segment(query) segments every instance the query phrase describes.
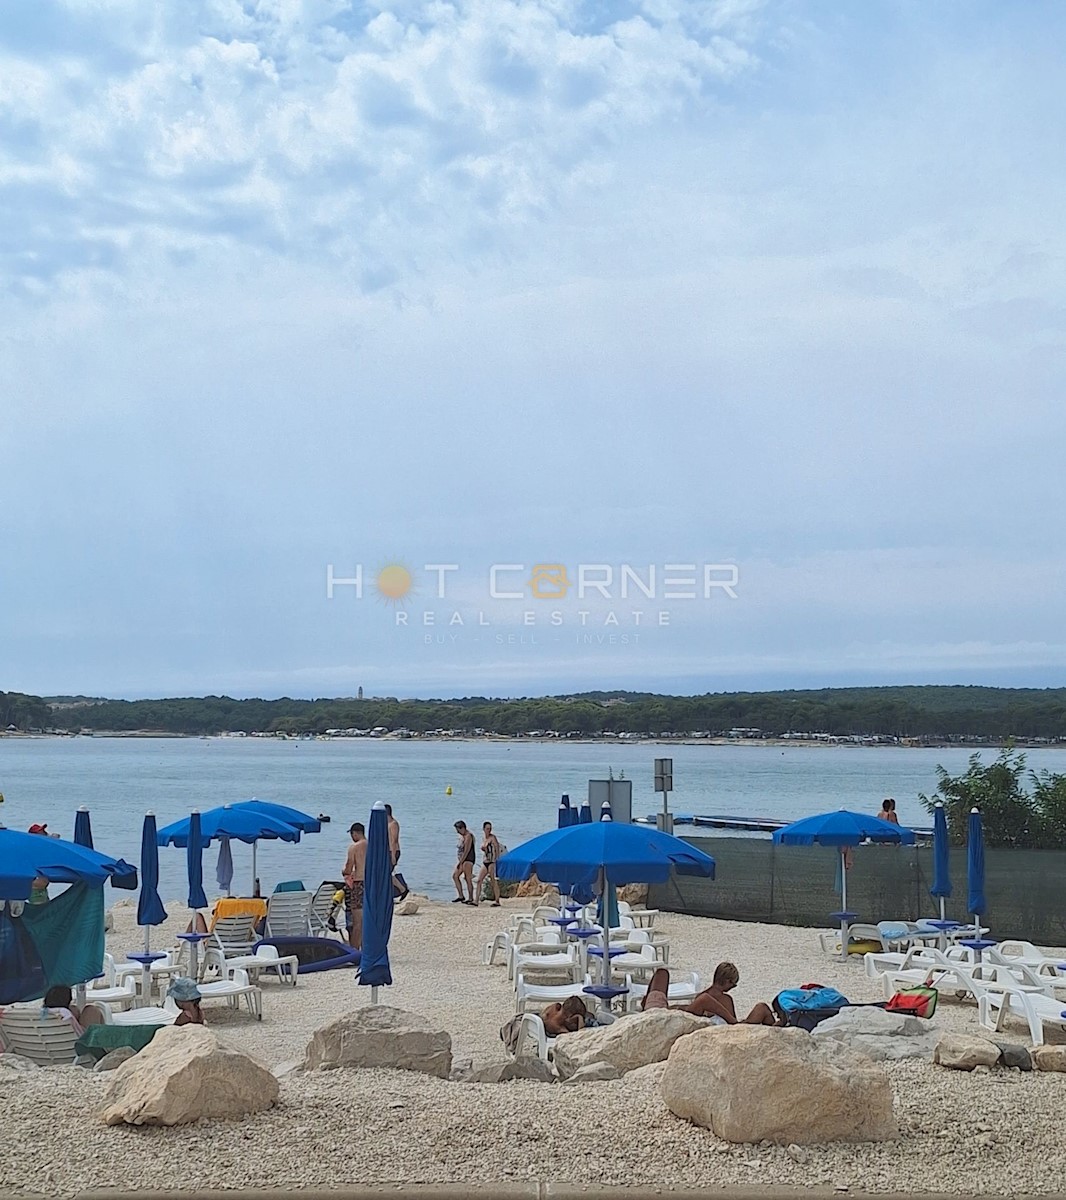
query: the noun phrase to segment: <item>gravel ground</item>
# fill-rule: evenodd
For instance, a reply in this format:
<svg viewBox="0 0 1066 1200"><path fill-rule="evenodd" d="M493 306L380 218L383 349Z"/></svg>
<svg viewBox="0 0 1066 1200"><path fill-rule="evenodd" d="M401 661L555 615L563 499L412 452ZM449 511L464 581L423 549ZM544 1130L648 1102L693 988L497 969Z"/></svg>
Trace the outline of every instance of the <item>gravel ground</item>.
<svg viewBox="0 0 1066 1200"><path fill-rule="evenodd" d="M286 1075L278 1108L236 1123L214 1122L173 1129L106 1128L94 1116L109 1078L77 1068L49 1068L0 1086L0 1190L64 1195L115 1185L195 1189L256 1186L337 1187L359 1182L447 1182L468 1179L542 1179L560 1182L725 1187L831 1185L857 1190L1010 1193L1061 1191L1066 1152L1054 1118L1066 1098L1066 1075L997 1071L972 1075L909 1062L889 1065L902 1135L899 1142L807 1148L732 1146L670 1115L649 1078L568 1088L519 1082L502 1085L457 1084L402 1072L372 1071ZM396 918L391 948L394 978L385 1002L420 1013L451 1031L456 1059L472 1058L478 1066L505 1058L497 1029L513 1009L505 969L481 966L481 946L503 922L500 910L434 903L410 918ZM881 998L857 961L841 964L820 957L814 931L671 915L663 917L676 969L696 969L708 981L718 960L733 959L741 969L738 1009L812 978L837 987L853 1000ZM262 1024L220 1006L207 1008L209 1024L230 1044L274 1067L300 1057L313 1030L369 998L346 970L303 977L295 990L266 982ZM118 955L138 947L139 935L131 907L117 907L110 946ZM974 1007L942 1000L934 1022L940 1027L977 1030ZM169 945L184 916L153 932L153 945Z"/></svg>

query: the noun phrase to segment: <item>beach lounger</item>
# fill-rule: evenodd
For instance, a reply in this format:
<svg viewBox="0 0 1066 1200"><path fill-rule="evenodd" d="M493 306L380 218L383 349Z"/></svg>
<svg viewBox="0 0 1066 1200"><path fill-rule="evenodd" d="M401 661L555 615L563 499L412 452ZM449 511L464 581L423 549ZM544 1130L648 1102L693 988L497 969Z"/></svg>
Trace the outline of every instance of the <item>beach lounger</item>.
<svg viewBox="0 0 1066 1200"><path fill-rule="evenodd" d="M991 961L1006 966L1023 965L1038 974L1066 979L1066 957L1054 955L1026 941L1006 940L985 952Z"/></svg>
<svg viewBox="0 0 1066 1200"><path fill-rule="evenodd" d="M703 989L700 976L695 972L674 974L672 971L667 996L668 1003L672 1006L690 1003ZM648 989L647 983L635 981L631 976L626 976L625 983L629 990L626 999L626 1011L636 1011L640 1009L640 1004Z"/></svg>
<svg viewBox="0 0 1066 1200"><path fill-rule="evenodd" d="M122 1010L133 1006L137 1000L140 971L125 974L120 984L109 986L89 987L85 989L84 1003L105 1005L114 1010Z"/></svg>
<svg viewBox="0 0 1066 1200"><path fill-rule="evenodd" d="M1040 993L989 989L978 998L978 1019L982 1027L993 1032L1002 1032L1008 1017L1015 1017L1027 1022L1032 1043L1038 1046L1044 1044L1044 1027L1049 1026L1066 1031L1066 1012L1061 1001Z"/></svg>
<svg viewBox="0 0 1066 1200"><path fill-rule="evenodd" d="M7 1052L19 1055L41 1066L70 1065L75 1063L77 1056L75 1045L79 1035L70 1021L44 1010L39 1002L9 1005L0 1010L0 1043Z"/></svg>
<svg viewBox="0 0 1066 1200"><path fill-rule="evenodd" d="M310 917L313 895L307 891L274 892L268 900L266 920L266 936L276 938L312 936Z"/></svg>
<svg viewBox="0 0 1066 1200"><path fill-rule="evenodd" d="M224 959L223 966L225 977L232 977L236 970L242 970L246 972L251 983L258 984L260 975L265 971L276 974L280 982L296 986L300 962L297 955L280 956L275 946L258 944L253 954Z"/></svg>
<svg viewBox="0 0 1066 1200"><path fill-rule="evenodd" d="M221 976L225 974L223 964L226 958L241 956L251 954L260 939L255 929L256 918L248 913L218 918L215 922L208 941L205 945L204 964L204 972L214 968Z"/></svg>
<svg viewBox="0 0 1066 1200"><path fill-rule="evenodd" d="M205 1004L213 1000L224 999L230 1007L239 1008L242 996L251 1014L258 1020L262 1020L262 993L259 987L252 985L245 970L237 967L230 977L216 982L198 985L201 996L201 1003ZM173 1003L168 1000L168 1005Z"/></svg>
<svg viewBox="0 0 1066 1200"><path fill-rule="evenodd" d="M173 1024L180 1010L171 1002L166 1000L164 1007L150 1006L119 1012L114 1012L105 1005L97 1006L105 1024L118 1026L125 1025L142 1026L155 1025L159 1026Z"/></svg>
<svg viewBox="0 0 1066 1200"><path fill-rule="evenodd" d="M548 1039L542 1019L539 1015L532 1013L522 1013L513 1055L516 1060L525 1057L536 1057L545 1062L549 1061Z"/></svg>
<svg viewBox="0 0 1066 1200"><path fill-rule="evenodd" d="M343 889L343 883L334 881L323 881L313 895L308 916L310 931L313 936L340 936L340 930L330 930L328 923L330 917L334 910L334 896L336 892Z"/></svg>
<svg viewBox="0 0 1066 1200"><path fill-rule="evenodd" d="M578 947L571 946L565 947L532 946L515 949L513 957L513 972L516 977L523 973L528 980L537 979L566 977L575 981L583 976L585 972Z"/></svg>
<svg viewBox="0 0 1066 1200"><path fill-rule="evenodd" d="M589 997L584 994L584 987L591 985L591 980L587 975L583 981L574 981L561 985L549 985L527 979L524 974L520 974L516 981L516 1013L525 1012L528 1005L545 1006L552 1003L561 1002L572 996L578 996L587 1001Z"/></svg>

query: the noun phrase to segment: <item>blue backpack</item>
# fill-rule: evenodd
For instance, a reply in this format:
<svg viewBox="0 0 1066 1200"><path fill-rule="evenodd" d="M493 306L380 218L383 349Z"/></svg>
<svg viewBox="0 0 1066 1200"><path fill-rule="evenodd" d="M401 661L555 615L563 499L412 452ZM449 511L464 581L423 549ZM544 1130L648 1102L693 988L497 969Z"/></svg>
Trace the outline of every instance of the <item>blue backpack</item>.
<svg viewBox="0 0 1066 1200"><path fill-rule="evenodd" d="M849 1001L836 989L829 987L806 989L788 989L779 993L773 1004L774 1009L785 1018L788 1025L810 1031L823 1020L835 1015L841 1008L849 1005Z"/></svg>

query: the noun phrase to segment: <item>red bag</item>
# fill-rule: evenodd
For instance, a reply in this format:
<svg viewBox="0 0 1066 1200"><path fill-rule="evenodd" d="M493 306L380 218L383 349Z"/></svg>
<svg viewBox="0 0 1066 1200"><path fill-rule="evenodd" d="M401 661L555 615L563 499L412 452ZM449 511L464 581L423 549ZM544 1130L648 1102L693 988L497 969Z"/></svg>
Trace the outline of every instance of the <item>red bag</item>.
<svg viewBox="0 0 1066 1200"><path fill-rule="evenodd" d="M934 1014L939 994L935 988L924 986L918 986L903 989L894 994L884 1007L887 1011L929 1019Z"/></svg>

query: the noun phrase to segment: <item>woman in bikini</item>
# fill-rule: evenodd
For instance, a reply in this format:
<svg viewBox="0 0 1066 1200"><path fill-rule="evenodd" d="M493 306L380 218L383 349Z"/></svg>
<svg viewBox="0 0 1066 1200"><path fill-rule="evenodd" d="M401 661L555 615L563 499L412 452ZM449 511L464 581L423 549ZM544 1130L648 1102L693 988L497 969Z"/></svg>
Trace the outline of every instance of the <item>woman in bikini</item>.
<svg viewBox="0 0 1066 1200"><path fill-rule="evenodd" d="M491 822L486 821L483 825L482 866L478 876L475 888L475 905L479 905L482 897L484 883L486 878L490 880L494 896L492 907L500 907L500 890L496 870L496 864L500 851L500 843L493 831Z"/></svg>
<svg viewBox="0 0 1066 1200"><path fill-rule="evenodd" d="M455 822L454 828L458 836L457 847L457 864L452 876L458 895L452 902L474 905L473 866L475 862L475 839L463 820ZM462 884L465 880L468 897L464 897Z"/></svg>

